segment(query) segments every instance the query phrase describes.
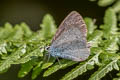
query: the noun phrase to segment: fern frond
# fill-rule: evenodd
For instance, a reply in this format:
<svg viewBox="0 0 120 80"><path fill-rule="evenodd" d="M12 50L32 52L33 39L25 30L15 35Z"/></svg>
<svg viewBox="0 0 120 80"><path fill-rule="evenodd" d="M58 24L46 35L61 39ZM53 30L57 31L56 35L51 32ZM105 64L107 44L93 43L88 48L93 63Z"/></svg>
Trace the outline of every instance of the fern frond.
<svg viewBox="0 0 120 80"><path fill-rule="evenodd" d="M117 20L116 15L113 9L111 8L110 8L106 10L104 18L104 25L101 25L100 28L103 29L105 39L106 37L107 39L110 35L115 34L116 34L117 30L118 30L117 25Z"/></svg>
<svg viewBox="0 0 120 80"><path fill-rule="evenodd" d="M54 35L56 31L56 27L55 22L53 18L50 14L48 14L44 16L42 23L40 26L42 27L42 31L41 29L42 32L41 32L43 36L45 39L50 37Z"/></svg>
<svg viewBox="0 0 120 80"><path fill-rule="evenodd" d="M60 66L59 62L55 63L52 67L48 68L49 69L45 71L43 75L45 77L50 75L61 69L65 68L74 64L78 62L76 62L65 60L60 60L61 64Z"/></svg>
<svg viewBox="0 0 120 80"><path fill-rule="evenodd" d="M84 19L87 26L88 34L88 36L92 34L97 27L95 24L94 20L93 20L90 18L87 17L85 18Z"/></svg>
<svg viewBox="0 0 120 80"><path fill-rule="evenodd" d="M20 25L22 28L24 32L24 36L27 38L29 38L32 34L33 33L29 27L26 23L22 22Z"/></svg>
<svg viewBox="0 0 120 80"><path fill-rule="evenodd" d="M95 30L91 36L89 36L88 40L92 47L98 47L98 44L100 44L102 39L103 33L103 32L99 30Z"/></svg>
<svg viewBox="0 0 120 80"><path fill-rule="evenodd" d="M6 69L0 72L0 74L2 74L8 71L9 68Z"/></svg>
<svg viewBox="0 0 120 80"><path fill-rule="evenodd" d="M51 57L49 61L50 62L44 62L41 67L43 69L45 69L49 67L53 64L54 64L54 63L56 59L52 57Z"/></svg>
<svg viewBox="0 0 120 80"><path fill-rule="evenodd" d="M39 75L42 70L41 68L43 61L40 61L34 69L33 67L32 78L33 79L34 79Z"/></svg>
<svg viewBox="0 0 120 80"><path fill-rule="evenodd" d="M113 80L120 80L120 72L118 72L117 75L118 77L117 78L113 78Z"/></svg>
<svg viewBox="0 0 120 80"><path fill-rule="evenodd" d="M116 78L113 78L113 80L120 80L120 77Z"/></svg>
<svg viewBox="0 0 120 80"><path fill-rule="evenodd" d="M42 71L52 65L54 65L52 64L56 61L55 60L53 57L52 59L49 60L51 61L44 63L43 61L39 62L39 64L33 69L32 78L33 79L35 79L41 72Z"/></svg>
<svg viewBox="0 0 120 80"><path fill-rule="evenodd" d="M92 68L88 68L89 65L92 66L95 64L98 64L98 56L100 55L101 51L100 49L97 53L96 51L96 54L90 58L88 58L90 59L86 61L81 63L76 67L66 74L65 75L61 80L71 80L84 73L88 70Z"/></svg>
<svg viewBox="0 0 120 80"><path fill-rule="evenodd" d="M6 54L7 53L6 46L7 48L7 43L5 41L1 41L0 44L0 55L4 54L5 53Z"/></svg>
<svg viewBox="0 0 120 80"><path fill-rule="evenodd" d="M31 37L30 36L27 40L31 42L44 40L44 38L41 32L42 31L38 31L38 32L32 34Z"/></svg>
<svg viewBox="0 0 120 80"><path fill-rule="evenodd" d="M99 0L98 3L98 5L104 7L110 5L115 1L117 0Z"/></svg>
<svg viewBox="0 0 120 80"><path fill-rule="evenodd" d="M45 49L41 46L37 48L32 51L27 53L21 58L16 61L16 64L25 63L31 60L33 56L34 57L42 57L43 56L43 52L44 50L42 49Z"/></svg>
<svg viewBox="0 0 120 80"><path fill-rule="evenodd" d="M118 49L119 51L118 40L119 40L118 37L117 37L114 35L110 37L108 41L107 39L107 42L104 43L104 50L108 51L110 53L116 53L117 51Z"/></svg>
<svg viewBox="0 0 120 80"><path fill-rule="evenodd" d="M98 72L97 70L94 74L93 73L89 79L90 80L99 80L107 74L108 72L113 70L114 69L118 70L119 69L117 63L118 59L119 60L118 56L117 58L111 61L103 66L101 66L98 70Z"/></svg>
<svg viewBox="0 0 120 80"><path fill-rule="evenodd" d="M36 60L34 59L31 60L23 64L21 64L21 68L18 73L18 77L21 77L19 78L26 76L31 70L34 66L35 64L36 66Z"/></svg>
<svg viewBox="0 0 120 80"><path fill-rule="evenodd" d="M4 60L3 59L0 63L0 72L10 67L12 63L13 65L14 63L14 62L20 58L20 57L26 53L26 44L23 44L23 46L22 44L20 48L17 49L19 50L17 50L10 55Z"/></svg>
<svg viewBox="0 0 120 80"><path fill-rule="evenodd" d="M113 9L116 13L120 12L120 0L118 0L112 7Z"/></svg>
<svg viewBox="0 0 120 80"><path fill-rule="evenodd" d="M13 31L13 28L11 24L10 23L6 23L4 28L1 28L0 31L0 39L5 40L3 39L7 39Z"/></svg>
<svg viewBox="0 0 120 80"><path fill-rule="evenodd" d="M13 32L12 31L7 40L21 40L23 37L24 32L23 32L22 28L18 25L15 25Z"/></svg>

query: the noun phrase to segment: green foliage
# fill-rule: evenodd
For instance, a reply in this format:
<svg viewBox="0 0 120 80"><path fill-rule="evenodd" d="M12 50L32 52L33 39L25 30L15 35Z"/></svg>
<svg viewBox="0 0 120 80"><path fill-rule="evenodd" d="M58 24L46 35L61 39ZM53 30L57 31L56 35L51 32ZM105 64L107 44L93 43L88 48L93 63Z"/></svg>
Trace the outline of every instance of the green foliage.
<svg viewBox="0 0 120 80"><path fill-rule="evenodd" d="M95 30L93 33L93 34L90 35L88 39L89 43L93 46L91 47L98 47L98 46L101 42L103 34L103 32L99 30Z"/></svg>
<svg viewBox="0 0 120 80"><path fill-rule="evenodd" d="M120 0L119 0L112 6L113 8L116 13L120 12Z"/></svg>
<svg viewBox="0 0 120 80"><path fill-rule="evenodd" d="M21 69L18 74L18 77L23 77L28 74L33 67L37 62L37 61L33 59L34 60L31 60L23 64L21 64Z"/></svg>
<svg viewBox="0 0 120 80"><path fill-rule="evenodd" d="M105 73L109 73L108 72L113 70L114 69L119 70L119 68L116 62L120 59L120 56L119 58L115 57L117 58L113 60L100 67L94 74L93 73L89 79L90 80L99 80L107 74Z"/></svg>
<svg viewBox="0 0 120 80"><path fill-rule="evenodd" d="M78 77L80 75L82 75L87 74L91 77L87 78L90 80L99 80L104 77L111 71L114 70L119 71L120 63L120 52L119 54L120 44L119 27L118 27L120 19L119 20L120 8L120 1L116 0L99 0L98 3L101 7L102 6L112 5L112 7L109 7L105 12L103 24L102 24L98 26L95 24L95 19L90 18L88 17L84 18L88 31L88 35L87 37L88 41L91 45L91 53L88 59L82 62L76 62L68 60L62 59L60 59L60 62L55 61L55 58L51 57L49 61L50 62L45 61L45 55L48 53L45 48L47 46L51 43L51 40L56 31L56 27L55 22L53 18L50 14L45 15L43 19L42 23L40 26L41 29L35 32L31 30L27 24L23 22L21 24L17 24L14 26L9 23L5 23L4 27L0 27L0 72L1 74L6 72L13 64L18 64L22 67L21 68L18 73L18 77L22 78L29 74L31 71L31 79L36 79L41 74L42 78L52 76L53 73L58 73L58 71L67 69L68 67L75 66L71 70L66 73L62 73L65 75L60 78L62 80L71 80ZM119 80L120 78L120 72L119 72L115 75L119 76L112 79L114 80ZM89 70L93 70L92 74L88 74L87 72L87 71L91 71ZM42 76L41 72L42 73L44 74ZM55 75L56 79L58 78ZM90 1L94 1L96 0L92 0Z"/></svg>
<svg viewBox="0 0 120 80"><path fill-rule="evenodd" d="M86 72L87 70L93 69L95 64L99 64L98 57L100 55L101 52L101 50L99 50L97 51L95 50L95 52L92 52L92 53L97 53L91 57L87 60L88 61L82 62L76 67L69 72L61 80L71 80L84 73L84 72ZM94 50L93 50L94 51ZM92 68L91 68L92 67Z"/></svg>
<svg viewBox="0 0 120 80"><path fill-rule="evenodd" d="M114 2L116 1L114 0L99 0L98 3L99 6L106 6L110 5Z"/></svg>
<svg viewBox="0 0 120 80"><path fill-rule="evenodd" d="M119 3L120 5L119 0L88 0L91 1L98 1L98 5L102 7L104 7L112 5L115 3L114 7L116 7L116 10L114 11L118 11L119 7Z"/></svg>
<svg viewBox="0 0 120 80"><path fill-rule="evenodd" d="M117 28L118 30L117 25L117 20L116 15L113 9L111 8L110 8L106 10L104 20L104 25L101 25L100 28L103 29L104 34L104 38L107 38L111 35L116 34Z"/></svg>
<svg viewBox="0 0 120 80"><path fill-rule="evenodd" d="M95 20L93 20L90 18L87 17L84 19L87 26L88 31L87 35L88 33L88 36L92 34L97 27L95 24Z"/></svg>
<svg viewBox="0 0 120 80"><path fill-rule="evenodd" d="M48 38L55 34L56 30L56 27L55 22L52 17L52 16L48 14L44 17L43 22L40 26L42 27L42 31L41 32L43 36L41 37L45 38Z"/></svg>
<svg viewBox="0 0 120 80"><path fill-rule="evenodd" d="M76 63L78 62L76 62L65 60L61 60L60 61L62 64L60 66L59 62L55 62L57 63L55 64L47 70L45 72L43 76L45 77L51 75L53 73L54 73L60 69L64 69L69 66L71 66Z"/></svg>
<svg viewBox="0 0 120 80"><path fill-rule="evenodd" d="M27 38L31 36L32 34L32 32L29 27L26 23L22 22L20 25L22 28L25 34L24 36Z"/></svg>
<svg viewBox="0 0 120 80"><path fill-rule="evenodd" d="M118 77L117 78L113 78L113 80L120 80L120 72L118 73L117 74Z"/></svg>

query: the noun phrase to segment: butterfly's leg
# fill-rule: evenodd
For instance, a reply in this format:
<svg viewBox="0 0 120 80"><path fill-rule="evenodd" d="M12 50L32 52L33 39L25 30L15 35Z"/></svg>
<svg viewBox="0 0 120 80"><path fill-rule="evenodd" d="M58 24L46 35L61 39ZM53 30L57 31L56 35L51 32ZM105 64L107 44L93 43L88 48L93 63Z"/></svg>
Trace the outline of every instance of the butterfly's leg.
<svg viewBox="0 0 120 80"><path fill-rule="evenodd" d="M56 57L56 58L58 62L60 66L61 64L61 63L58 57Z"/></svg>
<svg viewBox="0 0 120 80"><path fill-rule="evenodd" d="M50 57L50 53L48 53L48 58L47 62L49 62Z"/></svg>
<svg viewBox="0 0 120 80"><path fill-rule="evenodd" d="M48 55L49 54L45 54L43 60L44 61L46 61L46 59Z"/></svg>
<svg viewBox="0 0 120 80"><path fill-rule="evenodd" d="M43 60L44 62L47 58L47 63L49 61L50 57L50 53L47 52L45 55ZM48 51L48 50L50 46L48 46L44 48L46 49L44 50ZM48 59L47 57L48 55Z"/></svg>

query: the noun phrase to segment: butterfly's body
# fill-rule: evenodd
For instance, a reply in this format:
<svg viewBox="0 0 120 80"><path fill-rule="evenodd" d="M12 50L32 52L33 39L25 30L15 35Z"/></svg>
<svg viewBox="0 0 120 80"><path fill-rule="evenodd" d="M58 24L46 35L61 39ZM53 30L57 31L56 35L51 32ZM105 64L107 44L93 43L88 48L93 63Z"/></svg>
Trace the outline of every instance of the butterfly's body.
<svg viewBox="0 0 120 80"><path fill-rule="evenodd" d="M74 11L70 13L71 14L67 16L60 26L56 34L53 39L52 43L49 49L48 50L48 51L50 54L51 55L54 57L59 57L72 60L75 61L82 61L84 60L89 56L90 50L87 44L86 37L86 33L87 31L86 26L82 18L79 13L78 13Z"/></svg>

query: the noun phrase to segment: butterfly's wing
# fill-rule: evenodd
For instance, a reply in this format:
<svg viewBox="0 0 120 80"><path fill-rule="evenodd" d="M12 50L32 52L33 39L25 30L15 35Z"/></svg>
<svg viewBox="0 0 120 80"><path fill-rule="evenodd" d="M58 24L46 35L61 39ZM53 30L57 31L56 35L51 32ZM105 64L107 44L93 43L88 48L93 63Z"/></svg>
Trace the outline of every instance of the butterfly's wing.
<svg viewBox="0 0 120 80"><path fill-rule="evenodd" d="M78 25L83 26L85 27L81 27L81 30L82 34L80 35L82 35L86 38L87 33L87 29L85 23L82 18L80 14L78 12L74 11L72 11L63 21L59 27L52 41L53 44L54 40L58 39L56 38L60 36L58 35L62 35L61 34L67 26L69 29L69 25L73 25L76 24L74 25L80 24Z"/></svg>
<svg viewBox="0 0 120 80"><path fill-rule="evenodd" d="M57 57L59 57L72 60L75 61L82 61L84 60L89 56L90 50L87 46L86 36L87 32L86 26L82 18L79 13L78 13L74 11L72 12L67 16L58 29L55 36L54 37L52 41L52 43L49 49L48 50L51 55Z"/></svg>

